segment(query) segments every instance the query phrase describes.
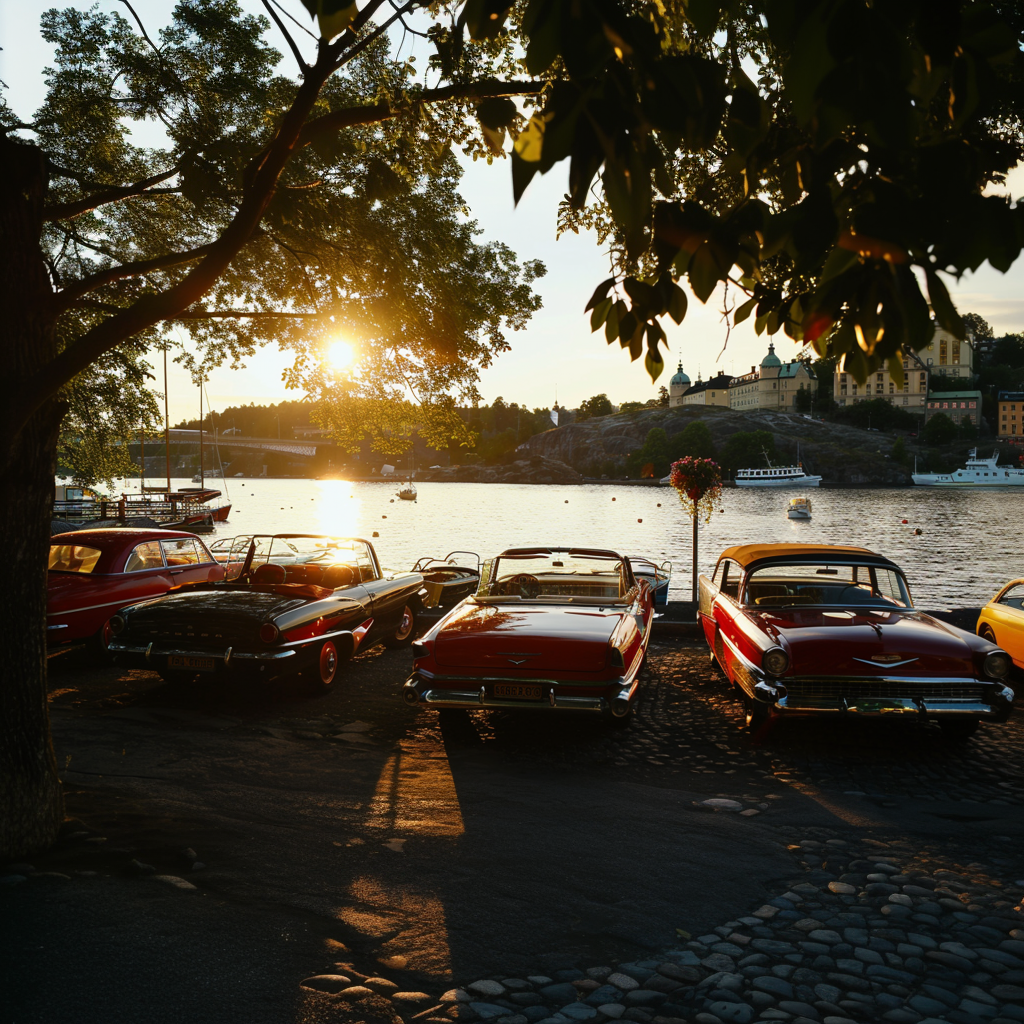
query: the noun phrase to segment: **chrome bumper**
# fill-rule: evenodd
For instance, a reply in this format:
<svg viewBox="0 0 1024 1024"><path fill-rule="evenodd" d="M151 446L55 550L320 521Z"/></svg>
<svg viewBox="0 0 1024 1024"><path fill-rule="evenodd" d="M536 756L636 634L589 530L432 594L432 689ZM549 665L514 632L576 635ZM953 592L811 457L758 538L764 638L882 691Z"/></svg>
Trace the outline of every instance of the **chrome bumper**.
<svg viewBox="0 0 1024 1024"><path fill-rule="evenodd" d="M543 697L539 700L493 697L487 693L488 684L511 682L502 678L458 679L463 688L467 683L480 684L475 688L450 689L438 687L433 677L414 672L403 685L403 698L409 705L420 704L435 708L494 709L498 708L539 711L572 710L605 713L620 716L627 713L638 688L638 680L627 683L622 680L613 696L574 696L558 692L557 685L549 680L523 680L524 684L541 685Z"/></svg>
<svg viewBox="0 0 1024 1024"><path fill-rule="evenodd" d="M278 662L295 656L300 652L296 649L276 649L258 652L236 651L230 647L220 650L199 649L180 647L162 647L155 651L153 643L142 645L119 642L115 639L108 644L108 649L111 653L140 655L148 662L173 656L179 656L210 659L222 663L225 668L238 661L258 663Z"/></svg>

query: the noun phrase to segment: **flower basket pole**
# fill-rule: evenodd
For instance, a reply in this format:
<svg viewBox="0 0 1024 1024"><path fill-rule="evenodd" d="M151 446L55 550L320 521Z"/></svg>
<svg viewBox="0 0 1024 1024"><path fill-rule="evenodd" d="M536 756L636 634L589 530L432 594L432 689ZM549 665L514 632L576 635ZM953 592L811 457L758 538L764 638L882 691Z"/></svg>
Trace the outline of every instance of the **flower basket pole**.
<svg viewBox="0 0 1024 1024"><path fill-rule="evenodd" d="M714 460L691 457L687 457L672 464L670 472L670 483L676 490L680 501L692 519L692 601L696 604L698 597L698 527L700 521L709 522L715 510L719 508L722 488L721 469Z"/></svg>

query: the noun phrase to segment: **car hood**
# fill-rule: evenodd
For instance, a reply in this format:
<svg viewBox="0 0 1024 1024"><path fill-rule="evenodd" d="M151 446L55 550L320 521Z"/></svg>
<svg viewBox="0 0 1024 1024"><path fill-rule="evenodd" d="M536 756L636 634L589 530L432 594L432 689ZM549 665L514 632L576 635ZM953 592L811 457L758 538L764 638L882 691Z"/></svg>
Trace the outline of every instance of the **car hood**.
<svg viewBox="0 0 1024 1024"><path fill-rule="evenodd" d="M606 668L609 640L622 618L621 611L537 605L486 605L469 601L458 607L442 625L434 639L434 656L439 667L486 669L545 674L553 671L592 672Z"/></svg>
<svg viewBox="0 0 1024 1024"><path fill-rule="evenodd" d="M973 651L959 630L920 612L910 611L869 611L801 609L787 609L755 614L765 631L780 640L791 656L790 675L806 675L821 671L831 674L916 676L921 675L974 676Z"/></svg>
<svg viewBox="0 0 1024 1024"><path fill-rule="evenodd" d="M300 607L309 602L300 596L286 595L270 590L253 590L246 588L190 588L130 607L126 616L126 636L166 639L176 637L201 637L213 639L256 640L261 624L291 609Z"/></svg>

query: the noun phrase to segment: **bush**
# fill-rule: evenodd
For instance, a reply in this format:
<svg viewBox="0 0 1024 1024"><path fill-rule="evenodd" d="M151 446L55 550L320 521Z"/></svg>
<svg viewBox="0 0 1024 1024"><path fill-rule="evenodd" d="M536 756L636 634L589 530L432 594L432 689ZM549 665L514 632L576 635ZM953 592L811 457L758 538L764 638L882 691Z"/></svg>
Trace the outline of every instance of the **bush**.
<svg viewBox="0 0 1024 1024"><path fill-rule="evenodd" d="M739 469L748 468L762 468L766 466L765 457L766 453L769 460L775 461L776 457L773 434L769 431L755 431L751 432L736 432L727 441L720 453L719 461L723 469L733 474Z"/></svg>
<svg viewBox="0 0 1024 1024"><path fill-rule="evenodd" d="M709 428L703 421L697 420L688 425L682 432L672 435L670 442L671 461L675 461L689 456L699 458L712 458L715 454L715 448Z"/></svg>
<svg viewBox="0 0 1024 1024"><path fill-rule="evenodd" d="M671 462L668 436L663 428L653 428L648 432L643 446L628 457L627 468L630 476L653 476L659 479L667 474Z"/></svg>
<svg viewBox="0 0 1024 1024"><path fill-rule="evenodd" d="M905 443L903 438L899 436L894 443L890 455L892 460L901 464L905 464L907 460L907 452Z"/></svg>
<svg viewBox="0 0 1024 1024"><path fill-rule="evenodd" d="M920 424L919 418L901 407L893 406L882 397L839 408L832 416L835 421L866 429L872 428L887 432L899 429L916 430Z"/></svg>
<svg viewBox="0 0 1024 1024"><path fill-rule="evenodd" d="M939 412L928 420L922 432L922 436L926 443L933 446L939 446L951 443L957 436L957 426L945 413Z"/></svg>

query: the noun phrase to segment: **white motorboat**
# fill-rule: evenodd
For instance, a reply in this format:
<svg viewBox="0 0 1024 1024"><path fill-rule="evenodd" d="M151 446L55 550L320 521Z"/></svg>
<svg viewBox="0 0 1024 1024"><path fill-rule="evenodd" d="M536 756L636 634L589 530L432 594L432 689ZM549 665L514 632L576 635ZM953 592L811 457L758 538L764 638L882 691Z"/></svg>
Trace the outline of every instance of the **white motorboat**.
<svg viewBox="0 0 1024 1024"><path fill-rule="evenodd" d="M788 518L794 520L810 520L812 516L812 506L809 498L800 496L790 499L787 511Z"/></svg>
<svg viewBox="0 0 1024 1024"><path fill-rule="evenodd" d="M795 486L816 487L820 485L822 477L818 475L810 475L805 472L800 461L795 466L781 467L772 466L766 455L767 468L740 469L736 471L734 482L737 487L786 487Z"/></svg>
<svg viewBox="0 0 1024 1024"><path fill-rule="evenodd" d="M1024 485L1024 468L998 466L998 451L994 452L990 459L978 458L977 449L971 449L965 467L948 474L912 473L913 484L923 486L952 487L1007 487Z"/></svg>

